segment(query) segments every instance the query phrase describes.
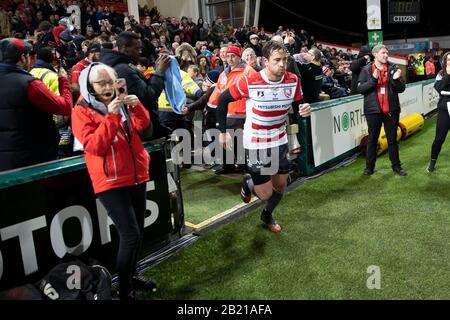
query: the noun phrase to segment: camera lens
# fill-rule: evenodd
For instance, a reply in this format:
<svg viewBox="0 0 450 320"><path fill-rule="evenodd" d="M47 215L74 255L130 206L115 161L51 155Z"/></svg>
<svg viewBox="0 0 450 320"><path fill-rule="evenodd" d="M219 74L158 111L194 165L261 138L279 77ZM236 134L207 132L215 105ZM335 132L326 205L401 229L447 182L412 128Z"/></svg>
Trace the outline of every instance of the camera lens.
<svg viewBox="0 0 450 320"><path fill-rule="evenodd" d="M122 87L118 89L119 93L122 94L125 92L125 89Z"/></svg>

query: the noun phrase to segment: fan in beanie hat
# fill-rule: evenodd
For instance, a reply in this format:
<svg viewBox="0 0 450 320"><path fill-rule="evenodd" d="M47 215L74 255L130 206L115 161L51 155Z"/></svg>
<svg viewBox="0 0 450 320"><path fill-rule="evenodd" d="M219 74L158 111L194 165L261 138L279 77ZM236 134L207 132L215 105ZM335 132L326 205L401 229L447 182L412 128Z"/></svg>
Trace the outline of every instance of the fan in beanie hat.
<svg viewBox="0 0 450 320"><path fill-rule="evenodd" d="M218 70L212 70L208 72L206 76L206 80L213 84L217 83L220 73Z"/></svg>
<svg viewBox="0 0 450 320"><path fill-rule="evenodd" d="M32 46L28 43L19 39L15 38L7 38L0 41L0 61L4 63L16 63L19 61L22 54L29 54L32 50Z"/></svg>
<svg viewBox="0 0 450 320"><path fill-rule="evenodd" d="M234 46L230 46L228 49L226 54L228 55L229 54L235 54L237 56L241 57L241 52L239 48Z"/></svg>

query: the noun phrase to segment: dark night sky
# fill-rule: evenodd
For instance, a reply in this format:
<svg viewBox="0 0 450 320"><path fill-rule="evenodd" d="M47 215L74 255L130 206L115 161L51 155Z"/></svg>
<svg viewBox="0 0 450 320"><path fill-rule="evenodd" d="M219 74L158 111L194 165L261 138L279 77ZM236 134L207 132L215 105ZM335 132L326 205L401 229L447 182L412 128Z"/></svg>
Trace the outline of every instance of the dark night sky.
<svg viewBox="0 0 450 320"><path fill-rule="evenodd" d="M279 25L290 27L299 31L304 27L311 35L315 35L318 40L340 44L367 43L366 10L366 0L331 1L315 0L306 2L298 0L294 1L272 0L278 4L319 23L350 32L362 34L364 38L336 32L311 24L273 5L270 0L261 0L260 25L265 27L267 31L275 31ZM450 18L448 12L442 7L445 0L421 0L421 24L406 24L396 25L387 23L388 11L388 0L381 0L382 14L382 23L384 39L395 39L404 38L406 28L407 38L450 35Z"/></svg>

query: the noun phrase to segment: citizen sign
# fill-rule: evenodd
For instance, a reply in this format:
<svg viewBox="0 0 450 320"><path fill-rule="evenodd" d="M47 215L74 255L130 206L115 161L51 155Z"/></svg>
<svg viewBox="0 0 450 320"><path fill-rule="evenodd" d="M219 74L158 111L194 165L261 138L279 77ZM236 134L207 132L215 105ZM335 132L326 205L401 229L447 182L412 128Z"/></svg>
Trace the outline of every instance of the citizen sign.
<svg viewBox="0 0 450 320"><path fill-rule="evenodd" d="M420 19L418 15L394 15L390 17L391 23L419 23L420 21Z"/></svg>

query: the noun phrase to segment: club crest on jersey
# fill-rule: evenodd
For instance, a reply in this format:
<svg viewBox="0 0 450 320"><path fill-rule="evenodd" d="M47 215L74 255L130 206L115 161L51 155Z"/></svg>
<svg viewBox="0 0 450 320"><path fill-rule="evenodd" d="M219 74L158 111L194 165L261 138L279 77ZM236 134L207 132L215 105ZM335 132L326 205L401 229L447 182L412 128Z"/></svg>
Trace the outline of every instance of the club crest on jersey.
<svg viewBox="0 0 450 320"><path fill-rule="evenodd" d="M284 90L284 94L286 98L290 98L292 94L292 88L287 88L285 89Z"/></svg>
<svg viewBox="0 0 450 320"><path fill-rule="evenodd" d="M279 88L274 88L272 91L273 97L276 99L278 95L278 92Z"/></svg>

